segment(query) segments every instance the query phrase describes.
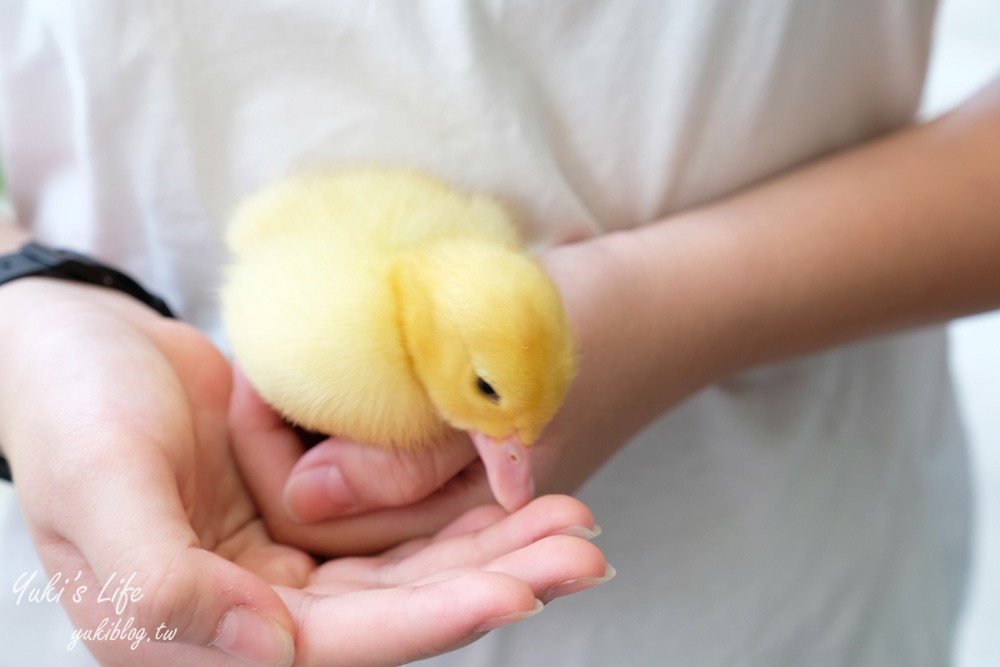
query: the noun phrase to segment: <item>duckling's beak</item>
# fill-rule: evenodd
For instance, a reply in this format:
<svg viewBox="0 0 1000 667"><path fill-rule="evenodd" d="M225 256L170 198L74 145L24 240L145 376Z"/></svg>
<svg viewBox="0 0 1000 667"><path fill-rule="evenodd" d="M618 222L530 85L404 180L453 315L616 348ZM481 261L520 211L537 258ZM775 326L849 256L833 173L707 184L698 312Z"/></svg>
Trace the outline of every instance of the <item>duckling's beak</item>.
<svg viewBox="0 0 1000 667"><path fill-rule="evenodd" d="M470 431L471 438L485 467L491 489L499 505L509 512L513 512L527 504L533 498L534 488L531 474L529 450L518 435L511 435L502 441L475 431Z"/></svg>

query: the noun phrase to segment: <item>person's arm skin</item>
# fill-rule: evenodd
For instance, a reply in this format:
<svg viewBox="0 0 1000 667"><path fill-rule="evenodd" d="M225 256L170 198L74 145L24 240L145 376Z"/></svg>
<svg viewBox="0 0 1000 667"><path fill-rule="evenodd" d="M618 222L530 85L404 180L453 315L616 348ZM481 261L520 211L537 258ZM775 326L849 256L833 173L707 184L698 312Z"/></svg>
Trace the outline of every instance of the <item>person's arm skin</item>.
<svg viewBox="0 0 1000 667"><path fill-rule="evenodd" d="M379 557L343 559L318 565L307 553L276 543L268 533L236 467L229 441L245 429L267 432L271 415L232 373L230 365L203 335L183 322L164 318L131 297L108 289L46 278L26 278L0 286L0 442L12 468L19 504L45 570L33 580L37 589L57 573L69 581L61 601L77 631L122 625L153 640L133 642L106 637L85 643L102 664L214 665L354 665L397 664L448 650L537 611L537 604L606 581L608 571L602 553L585 539L593 534L593 517L579 501L563 496L542 497L510 517L497 508L479 508L458 518L432 539L409 543ZM131 600L120 610L99 598L103 585L113 592L126 580ZM12 250L26 235L8 227L0 227L0 243ZM226 413L239 412L239 427L229 432Z"/></svg>
<svg viewBox="0 0 1000 667"><path fill-rule="evenodd" d="M13 252L25 242L29 239L28 234L22 229L11 221L6 219L0 210L0 255Z"/></svg>
<svg viewBox="0 0 1000 667"><path fill-rule="evenodd" d="M684 212L643 227L552 250L543 259L562 292L581 347L582 369L562 410L534 450L536 485L542 491L574 491L637 430L691 393L743 370L872 336L1000 307L1000 78L962 107L931 123L912 127L784 174L711 205ZM435 528L452 512L490 497L469 447L464 442L439 449L432 460L391 457L357 443L331 442L305 453L297 446L237 452L255 491L272 530L286 539L329 551L373 547ZM340 475L319 472L335 464ZM386 532L386 519L399 531Z"/></svg>

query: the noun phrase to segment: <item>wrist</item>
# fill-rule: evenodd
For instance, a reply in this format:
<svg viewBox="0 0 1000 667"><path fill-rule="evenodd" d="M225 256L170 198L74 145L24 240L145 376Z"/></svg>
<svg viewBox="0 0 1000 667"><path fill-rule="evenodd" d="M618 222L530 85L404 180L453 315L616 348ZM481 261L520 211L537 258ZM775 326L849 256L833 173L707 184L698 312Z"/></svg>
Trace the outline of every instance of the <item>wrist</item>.
<svg viewBox="0 0 1000 667"><path fill-rule="evenodd" d="M48 277L28 277L0 285L0 348L10 347L7 342L18 330L25 331L30 322L45 327L60 327L79 314L97 311L115 314L135 324L160 317L157 313L124 293L97 286Z"/></svg>
<svg viewBox="0 0 1000 667"><path fill-rule="evenodd" d="M629 343L636 374L647 376L647 390L656 394L656 387L670 387L664 394L665 403L656 414L690 394L743 369L746 359L742 331L748 326L746 302L754 286L750 276L740 274L736 243L726 229L709 223L696 213L606 236L616 268L609 274L615 276L619 316L631 321Z"/></svg>
<svg viewBox="0 0 1000 667"><path fill-rule="evenodd" d="M650 247L641 229L607 234L581 243L559 247L547 254L545 261L563 296L581 359L581 371L567 402L573 402L581 415L591 411L614 416L614 433L607 433L609 441L624 442L652 420L684 398L728 373L733 355L720 349L732 343L723 322L727 315L706 266L726 251L726 241L693 225L684 224L664 230L668 233L657 247Z"/></svg>

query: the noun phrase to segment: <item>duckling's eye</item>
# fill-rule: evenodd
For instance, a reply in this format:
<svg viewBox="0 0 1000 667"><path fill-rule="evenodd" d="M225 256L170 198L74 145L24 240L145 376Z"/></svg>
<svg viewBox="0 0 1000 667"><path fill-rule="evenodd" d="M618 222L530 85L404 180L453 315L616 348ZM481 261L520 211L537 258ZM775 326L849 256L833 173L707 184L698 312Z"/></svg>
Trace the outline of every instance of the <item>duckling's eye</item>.
<svg viewBox="0 0 1000 667"><path fill-rule="evenodd" d="M476 376L476 385L478 390L485 396L493 401L497 402L501 399L492 386L480 377Z"/></svg>

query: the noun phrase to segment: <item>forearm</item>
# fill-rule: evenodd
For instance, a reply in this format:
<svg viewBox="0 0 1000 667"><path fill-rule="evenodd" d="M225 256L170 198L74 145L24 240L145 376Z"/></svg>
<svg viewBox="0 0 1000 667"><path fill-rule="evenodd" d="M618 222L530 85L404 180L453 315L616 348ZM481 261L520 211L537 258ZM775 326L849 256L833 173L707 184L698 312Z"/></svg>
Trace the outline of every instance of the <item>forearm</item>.
<svg viewBox="0 0 1000 667"><path fill-rule="evenodd" d="M683 377L688 391L745 369L873 335L989 309L1000 305L1000 134L1000 81L951 115L789 173L720 202L608 239L626 286L622 300L637 319L626 331L632 349L642 351L642 368L633 368L638 382L663 383L665 378ZM662 343L683 344L689 352L682 361Z"/></svg>
<svg viewBox="0 0 1000 667"><path fill-rule="evenodd" d="M0 208L0 255L12 252L29 239L27 232L22 228L7 218L1 206Z"/></svg>

